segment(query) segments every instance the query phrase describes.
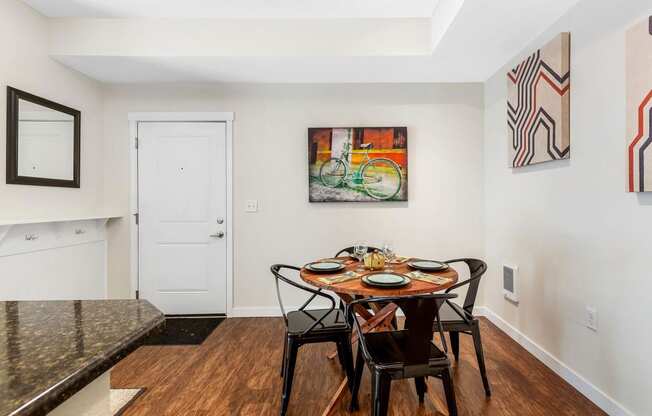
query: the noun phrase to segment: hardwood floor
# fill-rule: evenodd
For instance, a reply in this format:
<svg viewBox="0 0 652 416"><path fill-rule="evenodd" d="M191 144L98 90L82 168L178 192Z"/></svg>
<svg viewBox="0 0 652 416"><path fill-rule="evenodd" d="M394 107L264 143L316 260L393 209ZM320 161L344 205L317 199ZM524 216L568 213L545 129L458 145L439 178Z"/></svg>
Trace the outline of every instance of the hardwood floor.
<svg viewBox="0 0 652 416"><path fill-rule="evenodd" d="M279 375L283 341L283 324L280 318L235 319L226 320L201 346L148 346L140 348L116 366L112 373L112 388L146 387L146 391L125 411L124 416L146 416L278 415L281 392L281 379ZM458 407L460 416L479 415L606 415L603 412L489 322L483 319L482 330L488 373L494 395L486 400L478 371L471 338L462 334L460 342L460 360L453 368ZM334 344L305 346L300 348L288 416L320 415L344 376L337 361L330 361L325 356L334 349ZM442 386L438 379L429 379L425 405L419 406L413 383L409 381L392 382L390 415L447 415ZM370 402L369 375L366 370L359 396L361 409L352 415L368 415ZM348 415L349 392L330 415Z"/></svg>

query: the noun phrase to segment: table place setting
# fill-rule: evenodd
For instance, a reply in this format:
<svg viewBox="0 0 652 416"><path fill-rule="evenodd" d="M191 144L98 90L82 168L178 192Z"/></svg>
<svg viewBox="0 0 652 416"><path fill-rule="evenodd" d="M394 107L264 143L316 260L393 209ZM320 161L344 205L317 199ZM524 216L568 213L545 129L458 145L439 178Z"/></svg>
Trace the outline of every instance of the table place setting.
<svg viewBox="0 0 652 416"><path fill-rule="evenodd" d="M336 284L341 283L360 278L362 275L353 271L348 271L344 273L332 276L322 277L318 278L319 281L326 284Z"/></svg>
<svg viewBox="0 0 652 416"><path fill-rule="evenodd" d="M346 268L346 265L340 261L326 260L318 261L306 264L304 267L312 272L317 273L329 273L338 272Z"/></svg>
<svg viewBox="0 0 652 416"><path fill-rule="evenodd" d="M370 286L382 288L395 288L402 287L407 285L411 282L410 278L403 274L398 273L394 272L372 272L362 277L362 282Z"/></svg>
<svg viewBox="0 0 652 416"><path fill-rule="evenodd" d="M393 264L402 264L411 260L413 259L409 257L400 256L396 256L395 258L390 261L388 261L388 263Z"/></svg>
<svg viewBox="0 0 652 416"><path fill-rule="evenodd" d="M349 250L349 257L338 257L326 258L306 264L304 268L307 272L315 274L314 279L321 284L332 285L358 280L362 286L380 289L386 289L410 287L412 280L438 286L450 284L454 280L447 276L449 268L448 264L440 261L401 256L396 255L392 242L385 242L382 249L375 249L362 242L356 242ZM440 273L443 275L436 275L431 273Z"/></svg>
<svg viewBox="0 0 652 416"><path fill-rule="evenodd" d="M355 263L358 261L356 258L348 257L334 257L332 258L325 258L318 261L321 262L336 262L341 263L347 265Z"/></svg>
<svg viewBox="0 0 652 416"><path fill-rule="evenodd" d="M437 272L447 270L449 266L445 263L438 261L432 260L416 259L412 258L406 263L410 268L422 271L429 272Z"/></svg>
<svg viewBox="0 0 652 416"><path fill-rule="evenodd" d="M447 284L451 279L441 276L428 274L423 272L419 270L415 270L405 275L411 279L418 280L439 285Z"/></svg>

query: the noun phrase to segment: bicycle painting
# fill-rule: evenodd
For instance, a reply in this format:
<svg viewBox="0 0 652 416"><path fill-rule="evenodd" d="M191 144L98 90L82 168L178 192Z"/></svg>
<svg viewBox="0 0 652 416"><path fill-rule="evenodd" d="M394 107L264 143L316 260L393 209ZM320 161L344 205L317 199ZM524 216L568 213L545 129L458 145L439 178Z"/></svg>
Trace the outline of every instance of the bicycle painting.
<svg viewBox="0 0 652 416"><path fill-rule="evenodd" d="M407 201L407 127L365 127L363 128L309 128L309 202L394 201Z"/></svg>

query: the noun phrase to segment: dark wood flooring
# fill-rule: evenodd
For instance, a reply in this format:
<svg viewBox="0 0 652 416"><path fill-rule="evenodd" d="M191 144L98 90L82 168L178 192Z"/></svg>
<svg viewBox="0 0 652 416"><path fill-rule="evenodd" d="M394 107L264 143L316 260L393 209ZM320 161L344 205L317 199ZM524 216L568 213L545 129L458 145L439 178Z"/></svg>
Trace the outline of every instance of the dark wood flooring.
<svg viewBox="0 0 652 416"><path fill-rule="evenodd" d="M146 391L125 411L124 416L278 415L281 392L279 372L283 341L283 324L281 318L234 319L225 320L200 346L143 346L116 366L112 373L112 387L117 388L146 387ZM551 416L574 415L606 415L602 411L489 322L482 319L482 333L493 397L485 398L470 337L461 335L461 360L454 365L454 379L460 416L481 415L542 415ZM303 346L300 351L288 416L320 416L343 377L339 364L325 356L335 348L328 345ZM419 406L413 382L399 381L392 383L390 415L447 415L441 382L431 378L425 405ZM361 409L353 415L368 415L370 402L369 377L366 369L360 396ZM347 391L343 399L330 415L348 415L347 407L350 396Z"/></svg>

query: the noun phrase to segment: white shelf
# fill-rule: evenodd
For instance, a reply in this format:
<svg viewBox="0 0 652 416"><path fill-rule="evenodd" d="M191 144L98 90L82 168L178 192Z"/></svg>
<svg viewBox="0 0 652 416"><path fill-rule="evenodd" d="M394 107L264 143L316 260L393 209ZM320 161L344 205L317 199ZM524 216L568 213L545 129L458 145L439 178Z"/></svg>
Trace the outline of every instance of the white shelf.
<svg viewBox="0 0 652 416"><path fill-rule="evenodd" d="M30 252L90 243L105 240L106 222L124 216L103 214L104 215L68 217L37 218L10 220L0 220L0 257Z"/></svg>
<svg viewBox="0 0 652 416"><path fill-rule="evenodd" d="M68 222L77 221L102 220L101 219L106 220L120 218L125 215L97 215L95 216L73 217L63 217L26 219L6 220L0 220L0 226L17 225L31 224L48 223Z"/></svg>

